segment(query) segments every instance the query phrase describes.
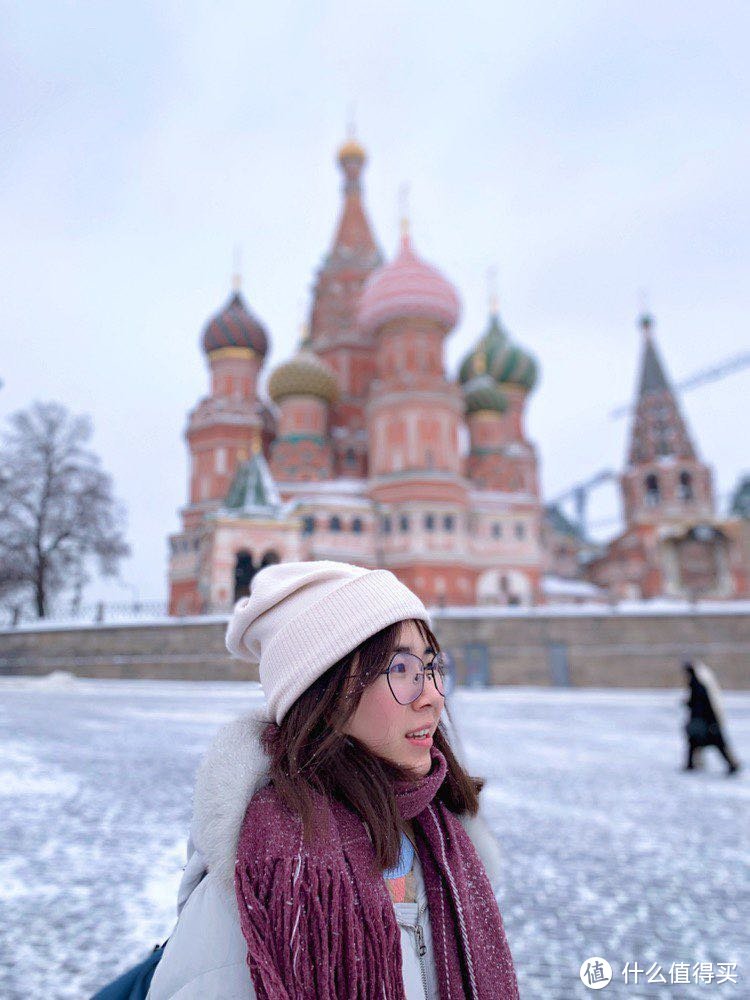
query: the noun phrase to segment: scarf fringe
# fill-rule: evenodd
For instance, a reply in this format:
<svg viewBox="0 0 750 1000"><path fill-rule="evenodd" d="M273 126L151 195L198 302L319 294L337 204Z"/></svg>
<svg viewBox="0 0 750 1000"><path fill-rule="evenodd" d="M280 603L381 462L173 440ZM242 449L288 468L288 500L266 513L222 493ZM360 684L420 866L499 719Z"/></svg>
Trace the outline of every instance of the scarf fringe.
<svg viewBox="0 0 750 1000"><path fill-rule="evenodd" d="M246 863L238 867L236 885L241 922L248 945L248 961L258 1000L309 1000L339 1000L342 996L368 1000L404 1000L401 960L400 934L393 918L391 898L385 899L382 910L368 913L369 933L364 933L365 923L359 910L361 904L350 875L342 870L341 860L313 858L301 851L295 858L270 858L264 863Z"/></svg>

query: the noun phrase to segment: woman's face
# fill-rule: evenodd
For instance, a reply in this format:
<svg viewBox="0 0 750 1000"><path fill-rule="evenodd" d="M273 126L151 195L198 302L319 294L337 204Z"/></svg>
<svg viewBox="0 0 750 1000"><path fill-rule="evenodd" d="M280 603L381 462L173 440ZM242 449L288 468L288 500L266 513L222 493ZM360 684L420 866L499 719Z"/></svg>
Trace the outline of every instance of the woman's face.
<svg viewBox="0 0 750 1000"><path fill-rule="evenodd" d="M399 765L411 768L420 777L430 772L432 737L437 727L444 704L444 698L437 690L431 674L425 676L423 693L414 701L406 706L398 703L391 692L387 676L383 674L365 689L357 708L344 727L344 732L360 740L374 753ZM412 652L428 665L435 653L425 641L414 622L404 622L395 649ZM406 735L425 728L429 728L429 737L417 743ZM388 661L381 666L386 671Z"/></svg>

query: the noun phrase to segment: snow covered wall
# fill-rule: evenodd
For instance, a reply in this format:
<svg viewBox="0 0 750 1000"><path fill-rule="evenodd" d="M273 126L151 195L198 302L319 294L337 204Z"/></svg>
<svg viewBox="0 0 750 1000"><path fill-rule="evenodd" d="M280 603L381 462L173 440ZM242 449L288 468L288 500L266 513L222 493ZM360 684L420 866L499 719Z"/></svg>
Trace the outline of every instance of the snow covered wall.
<svg viewBox="0 0 750 1000"><path fill-rule="evenodd" d="M536 608L434 608L433 619L441 644L452 655L458 681L476 686L514 684L577 686L668 687L682 683L680 664L685 657L705 659L715 670L722 686L737 690L750 688L750 602L685 605L665 601L604 606L547 606ZM237 680L258 679L254 667L230 659L224 648L225 616L216 616L79 626L50 624L0 631L0 675L39 675L62 669L82 677L190 680Z"/></svg>

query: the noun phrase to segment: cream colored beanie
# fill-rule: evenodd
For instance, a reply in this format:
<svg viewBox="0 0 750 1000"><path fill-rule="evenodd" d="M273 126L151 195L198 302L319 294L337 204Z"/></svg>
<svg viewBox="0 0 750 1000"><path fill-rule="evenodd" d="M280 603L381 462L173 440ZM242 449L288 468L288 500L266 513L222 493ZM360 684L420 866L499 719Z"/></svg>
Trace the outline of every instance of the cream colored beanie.
<svg viewBox="0 0 750 1000"><path fill-rule="evenodd" d="M297 698L322 674L362 642L388 625L407 619L416 619L431 623L427 611L419 598L387 570L373 570L334 561L283 562L266 567L253 577L250 596L237 602L227 629L226 646L234 656L259 665L260 680L272 715L278 724Z"/></svg>

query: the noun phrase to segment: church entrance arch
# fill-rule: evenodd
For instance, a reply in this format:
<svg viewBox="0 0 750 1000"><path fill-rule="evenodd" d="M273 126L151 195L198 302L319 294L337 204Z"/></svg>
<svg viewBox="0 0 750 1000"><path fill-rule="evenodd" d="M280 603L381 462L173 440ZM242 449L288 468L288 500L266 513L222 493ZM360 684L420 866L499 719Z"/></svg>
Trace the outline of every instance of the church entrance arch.
<svg viewBox="0 0 750 1000"><path fill-rule="evenodd" d="M258 567L254 566L252 555L248 550L243 549L237 552L236 556L234 576L234 602L250 593L250 587L252 579Z"/></svg>
<svg viewBox="0 0 750 1000"><path fill-rule="evenodd" d="M236 553L234 577L234 601L249 595L253 578L260 569L280 562L280 558L277 552L273 550L266 551L260 560L260 564L256 565L251 552L245 548Z"/></svg>

